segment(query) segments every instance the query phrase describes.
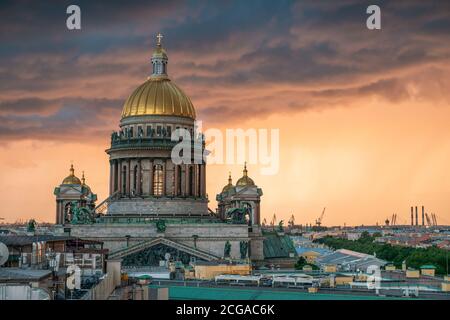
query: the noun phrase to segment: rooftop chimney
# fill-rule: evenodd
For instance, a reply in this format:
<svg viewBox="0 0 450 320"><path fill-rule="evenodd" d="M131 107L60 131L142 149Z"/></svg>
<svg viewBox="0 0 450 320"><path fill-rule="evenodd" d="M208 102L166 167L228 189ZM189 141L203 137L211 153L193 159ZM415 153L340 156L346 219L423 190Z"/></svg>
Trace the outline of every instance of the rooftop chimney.
<svg viewBox="0 0 450 320"><path fill-rule="evenodd" d="M418 208L419 207L415 206L415 225L418 226Z"/></svg>

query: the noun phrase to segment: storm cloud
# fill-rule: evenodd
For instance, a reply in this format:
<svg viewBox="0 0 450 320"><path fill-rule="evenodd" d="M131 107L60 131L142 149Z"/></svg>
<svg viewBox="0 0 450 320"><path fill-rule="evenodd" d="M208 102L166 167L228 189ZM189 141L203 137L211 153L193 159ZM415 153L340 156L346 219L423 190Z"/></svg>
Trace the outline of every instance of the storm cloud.
<svg viewBox="0 0 450 320"><path fill-rule="evenodd" d="M14 140L29 139L78 139L82 137L95 138L116 129L124 99L150 74L149 60L157 31L164 34L163 42L170 59L169 74L193 100L199 118L212 124L232 122L244 115L246 119L263 118L275 113L309 111L374 96L396 102L422 98L448 100L449 94L444 86L449 81L450 37L449 4L441 1L380 2L382 13L382 30L371 31L365 28L367 1L341 1L219 1L203 2L151 1L78 1L82 14L82 30L70 31L65 27L67 0L57 4L33 1L3 1L0 7L0 98L0 137Z"/></svg>

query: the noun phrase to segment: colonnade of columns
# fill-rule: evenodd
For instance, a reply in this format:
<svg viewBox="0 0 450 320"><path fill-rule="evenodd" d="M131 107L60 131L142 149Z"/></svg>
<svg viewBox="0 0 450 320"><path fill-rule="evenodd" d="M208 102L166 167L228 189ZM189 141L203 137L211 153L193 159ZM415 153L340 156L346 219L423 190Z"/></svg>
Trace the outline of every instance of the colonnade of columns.
<svg viewBox="0 0 450 320"><path fill-rule="evenodd" d="M143 158L125 158L110 160L110 195L117 192L123 196L132 197L155 196L194 197L202 198L206 197L206 175L205 164L188 164L174 165L169 159Z"/></svg>

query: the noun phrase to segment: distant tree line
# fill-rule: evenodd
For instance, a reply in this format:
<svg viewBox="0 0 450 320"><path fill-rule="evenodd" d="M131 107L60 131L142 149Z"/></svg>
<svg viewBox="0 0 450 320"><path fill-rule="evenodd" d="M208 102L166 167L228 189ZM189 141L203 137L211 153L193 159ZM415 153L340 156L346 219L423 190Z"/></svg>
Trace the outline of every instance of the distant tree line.
<svg viewBox="0 0 450 320"><path fill-rule="evenodd" d="M335 250L340 249L346 249L354 251L373 255L376 254L376 257L393 263L396 267L400 268L403 261L406 261L407 266L417 269L424 265L435 265L437 274L447 274L447 266L448 252L444 249L440 249L435 246L424 248L417 248L378 243L374 242L375 238L382 235L378 234L371 236L366 232L363 232L360 238L356 241L328 236L323 238L314 240L314 242L323 244Z"/></svg>

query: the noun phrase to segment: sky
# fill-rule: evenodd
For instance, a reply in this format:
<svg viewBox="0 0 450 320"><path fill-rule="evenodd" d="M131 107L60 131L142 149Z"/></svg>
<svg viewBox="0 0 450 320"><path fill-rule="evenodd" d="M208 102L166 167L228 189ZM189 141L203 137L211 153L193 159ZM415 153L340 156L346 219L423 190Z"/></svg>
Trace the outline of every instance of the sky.
<svg viewBox="0 0 450 320"><path fill-rule="evenodd" d="M368 30L366 9L373 1L128 1L2 1L0 5L0 216L9 221L33 219L54 222L56 209L53 191L68 174L71 160L79 177L85 171L87 182L101 200L108 196L109 164L106 151L112 130L117 130L124 101L151 73L150 60L157 32L164 34L163 43L169 55L169 76L190 97L205 128L280 129L280 167L277 175L261 175L259 165L248 165L249 175L263 191L261 207L262 217L269 221L273 215L286 221L293 215L297 224L312 224L326 206L323 225L354 225L382 223L395 212L399 223L409 223L410 206L425 206L425 212L436 214L440 224L450 224L450 3L443 1L376 1L381 9L381 30ZM235 182L242 174L242 164L230 165L208 165L207 170L207 192L211 201L210 208L215 208L215 196L226 183L229 170ZM66 8L73 3L81 7L81 30L68 30Z"/></svg>

